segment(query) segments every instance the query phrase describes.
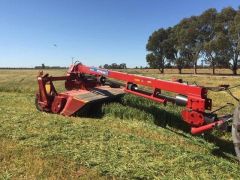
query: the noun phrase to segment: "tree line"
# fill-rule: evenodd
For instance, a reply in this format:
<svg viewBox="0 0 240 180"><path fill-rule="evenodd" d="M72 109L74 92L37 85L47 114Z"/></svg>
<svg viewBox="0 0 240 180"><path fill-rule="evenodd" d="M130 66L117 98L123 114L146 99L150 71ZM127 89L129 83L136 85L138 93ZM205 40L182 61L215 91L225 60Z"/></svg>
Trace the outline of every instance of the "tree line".
<svg viewBox="0 0 240 180"><path fill-rule="evenodd" d="M205 11L200 15L182 19L177 25L167 28L161 28L153 32L150 36L147 43L146 48L149 53L146 56L146 60L150 68L158 68L162 74L166 66L172 65L176 67L181 74L183 68L194 68L194 73L197 73L198 61L203 62L212 68L213 75L215 72L215 68L218 67L231 69L234 75L236 75L240 60L240 6L237 10L231 7L227 7L218 12L215 8L211 8Z"/></svg>
<svg viewBox="0 0 240 180"><path fill-rule="evenodd" d="M42 66L35 66L34 69L67 69L67 67L55 66L47 66L44 64L40 65Z"/></svg>

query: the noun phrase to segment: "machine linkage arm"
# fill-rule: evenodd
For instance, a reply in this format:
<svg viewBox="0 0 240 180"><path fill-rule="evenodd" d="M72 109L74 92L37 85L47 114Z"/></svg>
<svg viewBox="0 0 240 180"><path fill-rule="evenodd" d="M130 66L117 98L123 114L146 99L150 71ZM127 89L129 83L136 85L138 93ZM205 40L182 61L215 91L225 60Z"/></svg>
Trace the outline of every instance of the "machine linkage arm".
<svg viewBox="0 0 240 180"><path fill-rule="evenodd" d="M114 71L100 68L92 67L85 66L81 64L71 66L69 70L68 74L88 74L94 76L103 84L109 81L108 78L124 82L124 88L125 92L146 98L157 102L166 104L167 102L171 102L177 105L181 106L185 106L181 113L183 120L193 127L192 132L193 134L197 134L211 129L224 123L224 120L219 120L215 114L207 113L206 114L206 110L211 110L212 104L212 100L207 97L207 90L206 88L194 85L190 85L183 83L171 81L167 81L154 78ZM163 92L169 92L177 94L175 97L169 96L164 94ZM144 90L137 86L141 86L150 88L151 92ZM123 83L120 84L123 85Z"/></svg>

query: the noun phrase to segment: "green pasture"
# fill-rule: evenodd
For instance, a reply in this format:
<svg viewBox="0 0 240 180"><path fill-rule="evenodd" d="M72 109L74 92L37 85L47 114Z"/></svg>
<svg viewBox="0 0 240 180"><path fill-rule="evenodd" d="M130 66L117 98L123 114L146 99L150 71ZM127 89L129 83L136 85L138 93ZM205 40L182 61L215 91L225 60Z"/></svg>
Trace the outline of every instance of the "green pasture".
<svg viewBox="0 0 240 180"><path fill-rule="evenodd" d="M240 179L240 166L236 159L230 134L216 132L199 136L192 136L187 125L182 122L180 115L181 108L170 104L166 106L152 102L148 100L130 95L126 95L118 102L114 102L102 105L100 114L93 118L73 117L67 117L37 111L34 104L35 94L37 90L37 77L38 71L32 70L0 70L0 179L117 179L236 179ZM167 74L163 75L136 70L135 73L146 75L167 80L174 78L182 78L191 83L207 86L215 86L219 84L226 84L235 85L239 84L239 78L230 76L213 76L203 75L197 76L189 74ZM209 92L209 97L213 99L213 110L228 102L237 103L225 92ZM48 73L52 75L64 75L66 70L49 70ZM219 112L221 114L232 113L234 107L230 107ZM64 83L60 82L56 84L58 90L63 90ZM239 89L234 89L233 94L240 97Z"/></svg>

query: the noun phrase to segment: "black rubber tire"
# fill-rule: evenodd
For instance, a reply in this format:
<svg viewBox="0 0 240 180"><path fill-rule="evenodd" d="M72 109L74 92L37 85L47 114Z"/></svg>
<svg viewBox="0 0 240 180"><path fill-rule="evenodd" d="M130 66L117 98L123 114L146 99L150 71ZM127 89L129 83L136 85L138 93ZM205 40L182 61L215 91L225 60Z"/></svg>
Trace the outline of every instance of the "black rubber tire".
<svg viewBox="0 0 240 180"><path fill-rule="evenodd" d="M42 109L40 105L39 107L38 100L38 95L36 95L35 98L35 106L37 110L42 111L44 110Z"/></svg>
<svg viewBox="0 0 240 180"><path fill-rule="evenodd" d="M236 108L234 112L233 118L232 129L232 138L236 154L237 157L240 162L240 105L237 107Z"/></svg>

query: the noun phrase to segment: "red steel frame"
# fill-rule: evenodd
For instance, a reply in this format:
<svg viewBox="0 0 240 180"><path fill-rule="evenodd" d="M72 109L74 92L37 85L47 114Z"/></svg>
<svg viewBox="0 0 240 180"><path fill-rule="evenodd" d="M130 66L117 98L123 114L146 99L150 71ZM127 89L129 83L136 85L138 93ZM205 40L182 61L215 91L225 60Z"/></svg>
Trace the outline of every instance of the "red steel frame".
<svg viewBox="0 0 240 180"><path fill-rule="evenodd" d="M93 76L94 76L98 79L102 78L106 79L108 78L117 80L125 82L124 92L129 93L139 96L161 103L165 104L171 100L165 96L161 96L163 90L165 92L172 92L185 97L186 99L185 105L185 109L183 109L181 114L184 121L188 123L192 128L192 133L195 134L203 132L212 129L216 126L220 124L225 123L221 120L215 119L211 122L206 122L206 110L211 110L212 104L211 99L207 98L207 88L201 87L194 85L189 85L184 83L169 81L162 80L154 78L136 75L120 72L98 68L85 66L81 64L71 65L68 71L66 76L56 77L52 77L47 75L43 76L42 74L38 77L39 91L37 94L37 100L38 108L42 110L55 113L59 113L67 116L72 114L83 106L84 104L75 100L68 95L72 89L84 90L88 90L90 88L103 85L101 81L89 82L83 79L82 76L87 74ZM66 89L69 90L69 93L57 93L52 82L55 81L59 81L64 79ZM152 93L143 93L142 91L138 91L130 87L137 87L137 85L144 86L152 89ZM50 92L47 92L45 85L49 83L50 88Z"/></svg>

